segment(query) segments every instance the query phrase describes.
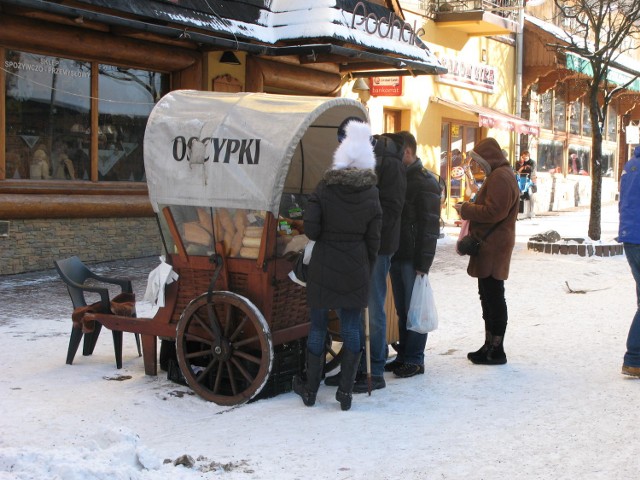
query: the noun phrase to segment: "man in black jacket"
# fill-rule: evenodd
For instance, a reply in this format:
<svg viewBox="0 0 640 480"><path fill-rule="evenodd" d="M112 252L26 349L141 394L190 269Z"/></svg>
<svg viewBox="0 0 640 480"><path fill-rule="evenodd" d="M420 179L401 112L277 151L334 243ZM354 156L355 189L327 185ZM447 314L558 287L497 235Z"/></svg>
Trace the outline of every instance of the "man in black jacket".
<svg viewBox="0 0 640 480"><path fill-rule="evenodd" d="M427 340L427 334L422 334L406 329L407 317L416 275L428 275L435 255L439 230L441 191L438 180L423 165L421 161L416 155L417 144L414 136L408 132L399 132L404 139L404 149L403 162L406 167L407 185L405 201L401 216L400 239L399 248L392 258L390 273L396 309L398 316L399 338L397 359L385 366L385 370L392 371L398 377L405 378L424 373L424 352Z"/></svg>

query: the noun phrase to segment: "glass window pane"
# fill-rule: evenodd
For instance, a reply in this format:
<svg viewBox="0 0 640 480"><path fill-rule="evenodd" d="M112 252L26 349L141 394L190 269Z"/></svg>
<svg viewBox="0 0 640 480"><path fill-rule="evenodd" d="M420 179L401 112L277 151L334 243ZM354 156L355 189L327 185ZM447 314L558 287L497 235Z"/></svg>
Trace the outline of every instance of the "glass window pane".
<svg viewBox="0 0 640 480"><path fill-rule="evenodd" d="M5 59L6 79L6 178L41 180L53 179L57 180L88 179L90 163L87 155L90 129L90 63L57 57L7 50Z"/></svg>
<svg viewBox="0 0 640 480"><path fill-rule="evenodd" d="M537 157L537 171L541 172L556 173L562 173L562 149L563 147L562 142L558 141L545 140L541 139L538 144Z"/></svg>
<svg viewBox="0 0 640 480"><path fill-rule="evenodd" d="M143 140L147 119L156 102L168 91L169 79L168 75L148 71L101 64L99 68L99 87L98 174L99 180L116 181L144 181Z"/></svg>
<svg viewBox="0 0 640 480"><path fill-rule="evenodd" d="M615 151L609 151L603 150L602 159L602 177L613 177L613 167L614 157Z"/></svg>
<svg viewBox="0 0 640 480"><path fill-rule="evenodd" d="M569 153L568 164L568 173L573 174L588 175L591 153L590 148L583 146L570 144L568 149Z"/></svg>
<svg viewBox="0 0 640 480"><path fill-rule="evenodd" d="M570 122L569 120L570 128L570 134L579 134L580 132L581 109L581 105L580 101L575 101L570 103L569 109L570 113Z"/></svg>
<svg viewBox="0 0 640 480"><path fill-rule="evenodd" d="M585 136L591 136L592 132L592 126L590 114L589 110L589 106L585 103L583 105L583 130L582 134Z"/></svg>
<svg viewBox="0 0 640 480"><path fill-rule="evenodd" d="M553 92L549 90L542 94L540 99L539 116L539 120L542 128L548 129L552 129L552 110Z"/></svg>
<svg viewBox="0 0 640 480"><path fill-rule="evenodd" d="M612 141L616 141L617 137L617 110L614 105L610 105L608 109L607 120L607 126L605 135L608 140Z"/></svg>
<svg viewBox="0 0 640 480"><path fill-rule="evenodd" d="M554 112L554 131L566 132L566 86L563 84L559 84L555 91Z"/></svg>

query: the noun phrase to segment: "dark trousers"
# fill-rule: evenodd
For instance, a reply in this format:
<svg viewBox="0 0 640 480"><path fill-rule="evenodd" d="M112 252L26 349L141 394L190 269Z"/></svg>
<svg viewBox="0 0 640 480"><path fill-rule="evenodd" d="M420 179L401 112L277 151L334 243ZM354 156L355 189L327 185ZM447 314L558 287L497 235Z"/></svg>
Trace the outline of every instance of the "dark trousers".
<svg viewBox="0 0 640 480"><path fill-rule="evenodd" d="M504 281L496 279L490 276L490 277L478 279L478 288L484 322L486 330L495 336L504 336L506 330L508 317L507 308L505 297Z"/></svg>

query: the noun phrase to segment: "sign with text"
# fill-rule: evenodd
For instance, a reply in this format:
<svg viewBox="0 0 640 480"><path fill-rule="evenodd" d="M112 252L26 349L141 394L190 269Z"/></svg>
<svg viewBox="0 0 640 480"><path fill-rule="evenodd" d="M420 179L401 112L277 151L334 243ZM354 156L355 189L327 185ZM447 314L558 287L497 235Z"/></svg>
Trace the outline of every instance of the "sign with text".
<svg viewBox="0 0 640 480"><path fill-rule="evenodd" d="M437 82L471 89L488 93L494 93L496 80L496 68L490 65L473 63L456 57L442 56L439 58L442 65L448 69L448 73L436 76Z"/></svg>
<svg viewBox="0 0 640 480"><path fill-rule="evenodd" d="M391 77L372 77L369 79L370 89L370 96L402 96L402 76L393 76Z"/></svg>

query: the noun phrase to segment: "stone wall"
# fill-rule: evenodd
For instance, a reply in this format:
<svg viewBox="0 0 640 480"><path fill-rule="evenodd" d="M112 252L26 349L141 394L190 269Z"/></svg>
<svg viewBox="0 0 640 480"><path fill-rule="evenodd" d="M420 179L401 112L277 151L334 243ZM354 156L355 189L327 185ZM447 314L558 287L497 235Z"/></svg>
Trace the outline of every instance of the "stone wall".
<svg viewBox="0 0 640 480"><path fill-rule="evenodd" d="M10 220L8 235L0 237L0 276L54 268L53 261L75 255L87 263L160 255L162 251L162 243L155 218L144 217L140 218L41 219L31 220Z"/></svg>

